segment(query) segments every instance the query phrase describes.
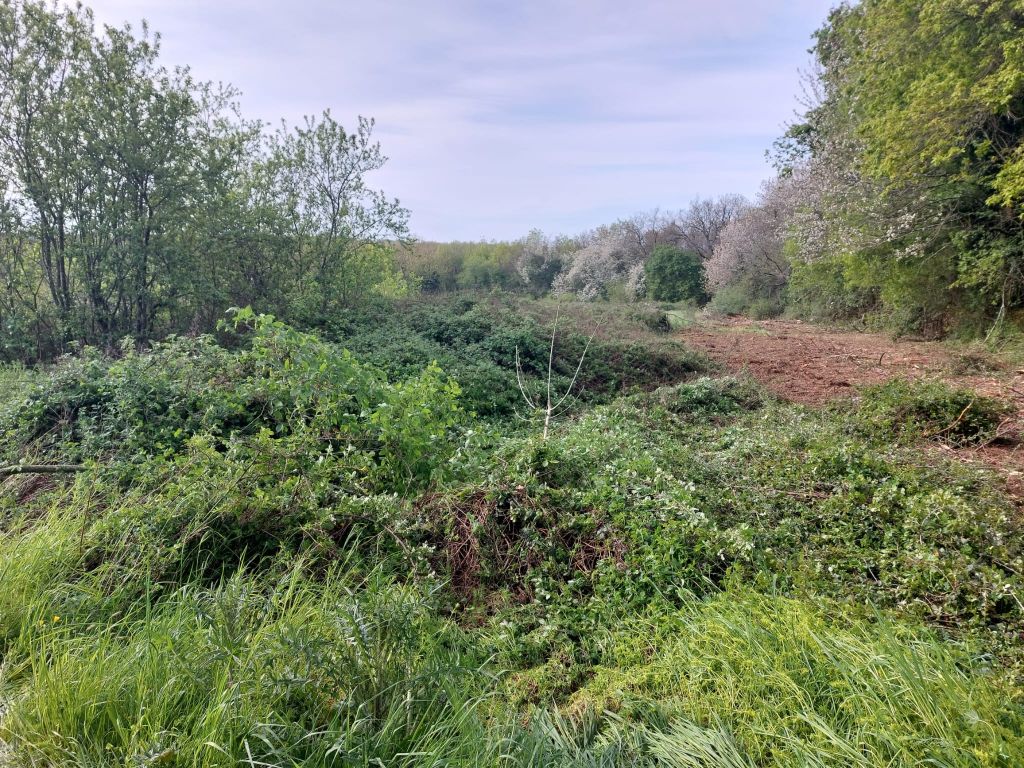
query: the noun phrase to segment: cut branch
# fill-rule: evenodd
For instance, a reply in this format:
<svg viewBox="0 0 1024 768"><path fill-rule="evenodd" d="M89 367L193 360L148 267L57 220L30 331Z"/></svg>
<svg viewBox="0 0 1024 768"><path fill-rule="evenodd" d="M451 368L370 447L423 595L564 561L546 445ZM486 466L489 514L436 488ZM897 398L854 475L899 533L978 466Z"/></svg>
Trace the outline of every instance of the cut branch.
<svg viewBox="0 0 1024 768"><path fill-rule="evenodd" d="M86 465L76 464L19 464L2 467L0 467L0 477L23 474L47 474L73 473L86 470Z"/></svg>

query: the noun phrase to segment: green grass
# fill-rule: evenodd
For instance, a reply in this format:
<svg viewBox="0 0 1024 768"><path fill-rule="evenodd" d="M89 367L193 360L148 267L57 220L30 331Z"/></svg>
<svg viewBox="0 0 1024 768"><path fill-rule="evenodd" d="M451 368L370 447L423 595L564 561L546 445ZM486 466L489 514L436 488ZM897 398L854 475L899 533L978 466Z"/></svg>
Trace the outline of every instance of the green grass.
<svg viewBox="0 0 1024 768"><path fill-rule="evenodd" d="M236 574L216 589L182 588L155 600L151 593L133 615L101 624L86 624L44 615L18 639L19 658L5 668L5 689L15 684L22 693L12 701L0 732L20 760L30 764L69 765L141 764L148 765L368 765L383 761L471 758L483 728L476 712L483 674L477 661L465 654L465 644L457 628L434 615L428 598L408 588L374 580L349 586L328 575L314 584L293 573L271 582Z"/></svg>
<svg viewBox="0 0 1024 768"><path fill-rule="evenodd" d="M36 385L45 380L45 376L41 372L18 363L0 363L0 409L7 407L12 407L19 402L28 397Z"/></svg>
<svg viewBox="0 0 1024 768"><path fill-rule="evenodd" d="M966 650L944 645L928 634L898 626L880 617L870 622L824 614L803 601L760 595L741 587L703 601L689 600L675 615L631 618L602 638L602 657L589 682L571 697L570 709L609 710L644 721L696 723L725 735L738 765L797 765L811 763L860 766L934 764L957 765L1014 764L1024 759L1019 710L998 686L967 671L978 666ZM693 740L692 728L681 742Z"/></svg>

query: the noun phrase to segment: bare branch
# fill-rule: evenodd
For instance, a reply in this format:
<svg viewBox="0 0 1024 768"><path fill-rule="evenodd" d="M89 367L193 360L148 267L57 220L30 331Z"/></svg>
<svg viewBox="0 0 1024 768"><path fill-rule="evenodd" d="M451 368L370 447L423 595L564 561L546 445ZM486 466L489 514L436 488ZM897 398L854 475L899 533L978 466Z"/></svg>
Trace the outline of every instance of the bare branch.
<svg viewBox="0 0 1024 768"><path fill-rule="evenodd" d="M76 473L87 469L86 465L76 464L60 464L52 465L30 464L19 464L2 467L0 467L0 477L24 474L45 474Z"/></svg>

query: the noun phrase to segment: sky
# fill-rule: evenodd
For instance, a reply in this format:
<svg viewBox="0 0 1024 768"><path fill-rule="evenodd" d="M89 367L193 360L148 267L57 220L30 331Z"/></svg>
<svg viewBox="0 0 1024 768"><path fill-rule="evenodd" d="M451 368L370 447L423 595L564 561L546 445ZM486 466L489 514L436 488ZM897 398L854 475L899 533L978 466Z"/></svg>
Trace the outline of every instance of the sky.
<svg viewBox="0 0 1024 768"><path fill-rule="evenodd" d="M375 134L390 162L366 180L410 208L412 233L426 240L514 239L537 227L550 234L573 234L644 210L684 208L694 197L736 192L752 197L771 170L764 153L799 108L800 71L809 68L811 35L823 22L834 0L341 0L87 0L99 23L136 26L144 18L161 36L164 63L189 65L198 78L229 83L240 89L242 114L277 126L283 118L292 124L328 108L343 125L355 127L357 114L376 118Z"/></svg>

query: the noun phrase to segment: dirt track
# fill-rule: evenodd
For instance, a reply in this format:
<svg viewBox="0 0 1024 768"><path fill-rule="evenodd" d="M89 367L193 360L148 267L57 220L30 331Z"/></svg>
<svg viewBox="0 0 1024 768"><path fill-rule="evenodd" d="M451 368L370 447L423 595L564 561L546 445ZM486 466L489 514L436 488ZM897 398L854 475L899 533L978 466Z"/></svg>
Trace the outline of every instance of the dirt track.
<svg viewBox="0 0 1024 768"><path fill-rule="evenodd" d="M879 334L827 330L798 321L729 319L720 321L703 321L679 333L689 347L703 351L732 372L748 372L780 397L800 404L819 405L840 398L856 396L856 387L900 377L910 379L933 378L1006 400L1016 405L1017 416L999 429L1003 438L984 447L951 451L966 462L982 461L1002 471L1015 495L1024 497L1024 451L1019 440L1024 418L1024 372L987 355L969 356L952 352L949 347L937 342L895 341Z"/></svg>

